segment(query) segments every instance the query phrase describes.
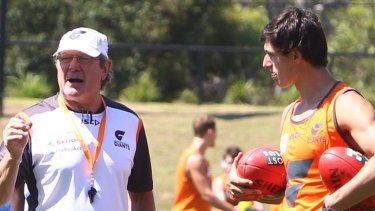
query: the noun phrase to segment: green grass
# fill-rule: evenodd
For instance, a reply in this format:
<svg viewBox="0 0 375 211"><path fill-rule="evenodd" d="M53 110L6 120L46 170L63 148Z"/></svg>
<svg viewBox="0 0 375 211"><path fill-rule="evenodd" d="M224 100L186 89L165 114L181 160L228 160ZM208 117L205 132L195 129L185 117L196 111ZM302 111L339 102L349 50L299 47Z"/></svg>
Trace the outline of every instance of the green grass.
<svg viewBox="0 0 375 211"><path fill-rule="evenodd" d="M246 151L251 148L264 145L278 147L279 137L279 126L282 109L281 107L261 107L246 105L226 105L222 104L198 105L180 104L150 103L124 103L129 107L136 111L143 120L148 138L153 170L154 184L154 191L157 209L159 211L167 211L171 210L174 198L175 170L180 153L191 144L192 138L192 122L195 116L202 113L207 113L216 117L218 134L215 147L207 150L206 157L210 160L214 176L220 175L220 159L225 147L232 144L236 144ZM22 99L6 98L4 102L4 111L5 117L1 118L1 127L3 128L8 118L18 112L38 101L34 99Z"/></svg>

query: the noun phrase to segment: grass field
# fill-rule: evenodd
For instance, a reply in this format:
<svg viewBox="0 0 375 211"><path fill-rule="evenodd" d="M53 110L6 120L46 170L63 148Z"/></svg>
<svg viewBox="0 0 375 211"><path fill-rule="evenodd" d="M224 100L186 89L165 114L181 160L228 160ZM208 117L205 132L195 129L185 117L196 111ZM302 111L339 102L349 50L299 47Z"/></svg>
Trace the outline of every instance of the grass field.
<svg viewBox="0 0 375 211"><path fill-rule="evenodd" d="M180 153L189 146L192 140L192 121L197 114L205 113L213 115L217 121L217 125L218 135L215 147L207 151L206 156L210 160L214 176L220 175L220 161L222 153L225 147L232 144L238 145L245 151L251 148L264 145L278 147L279 135L279 126L282 109L281 107L261 107L245 105L225 105L221 104L199 105L175 104L147 103L124 103L129 107L136 111L143 120L148 138L153 169L154 183L154 191L157 209L159 211L170 211L174 198L175 169ZM4 102L4 117L0 120L1 128L3 128L8 118L18 112L38 101L34 99L20 99L6 98Z"/></svg>

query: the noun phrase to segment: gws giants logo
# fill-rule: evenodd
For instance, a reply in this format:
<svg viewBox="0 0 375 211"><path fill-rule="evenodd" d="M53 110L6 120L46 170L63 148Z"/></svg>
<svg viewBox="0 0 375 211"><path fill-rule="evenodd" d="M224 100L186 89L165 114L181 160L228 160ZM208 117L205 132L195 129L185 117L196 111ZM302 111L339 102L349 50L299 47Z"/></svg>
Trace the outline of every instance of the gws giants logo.
<svg viewBox="0 0 375 211"><path fill-rule="evenodd" d="M322 143L327 141L327 137L321 132L324 127L325 126L321 123L317 123L313 125L311 129L311 136L307 138L307 143L310 144L317 144Z"/></svg>
<svg viewBox="0 0 375 211"><path fill-rule="evenodd" d="M323 126L323 124L321 123L316 123L316 125L315 123L311 129L311 134L315 136L315 134L316 136L318 132Z"/></svg>
<svg viewBox="0 0 375 211"><path fill-rule="evenodd" d="M130 148L129 144L126 143L122 141L123 137L125 133L125 131L117 130L115 132L115 136L117 140L114 140L114 144L116 147L120 147L125 149L130 150Z"/></svg>

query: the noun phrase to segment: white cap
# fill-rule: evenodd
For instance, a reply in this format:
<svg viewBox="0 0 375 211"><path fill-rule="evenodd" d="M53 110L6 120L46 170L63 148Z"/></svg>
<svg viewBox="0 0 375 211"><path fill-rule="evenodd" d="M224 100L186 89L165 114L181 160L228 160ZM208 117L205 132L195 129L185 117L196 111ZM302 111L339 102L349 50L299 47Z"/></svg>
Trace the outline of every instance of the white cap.
<svg viewBox="0 0 375 211"><path fill-rule="evenodd" d="M67 50L75 50L80 51L92 57L96 57L102 54L108 58L108 43L106 35L103 34L95 30L88 28L80 27L66 33L62 36L57 51L52 56L57 56L61 52Z"/></svg>

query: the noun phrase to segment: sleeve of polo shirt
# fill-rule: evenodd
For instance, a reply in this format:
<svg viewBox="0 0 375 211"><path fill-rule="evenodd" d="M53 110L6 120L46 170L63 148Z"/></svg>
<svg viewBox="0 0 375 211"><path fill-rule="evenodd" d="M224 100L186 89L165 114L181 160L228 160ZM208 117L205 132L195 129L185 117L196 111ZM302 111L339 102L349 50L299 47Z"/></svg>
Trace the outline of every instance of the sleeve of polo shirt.
<svg viewBox="0 0 375 211"><path fill-rule="evenodd" d="M148 145L145 130L142 124L139 134L136 150L134 158L134 165L131 172L128 183L128 191L138 193L152 191L153 189L152 169Z"/></svg>

